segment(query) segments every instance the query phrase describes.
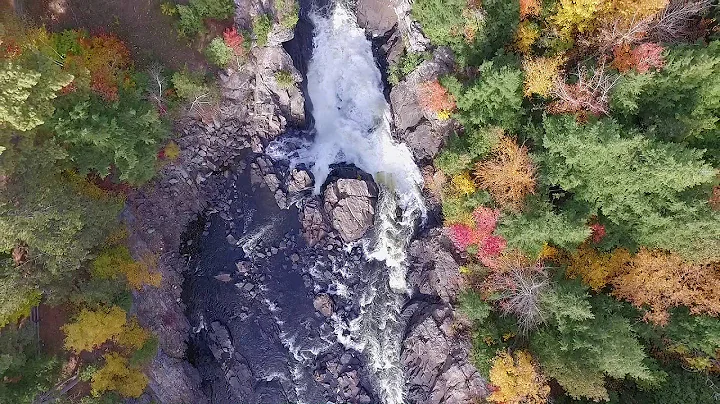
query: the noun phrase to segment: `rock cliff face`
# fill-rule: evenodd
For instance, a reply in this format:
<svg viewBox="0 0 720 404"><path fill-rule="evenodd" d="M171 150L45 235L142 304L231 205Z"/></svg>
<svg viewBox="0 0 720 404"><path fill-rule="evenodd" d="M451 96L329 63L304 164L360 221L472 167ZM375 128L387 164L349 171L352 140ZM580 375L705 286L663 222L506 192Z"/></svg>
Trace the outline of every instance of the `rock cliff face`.
<svg viewBox="0 0 720 404"><path fill-rule="evenodd" d="M457 404L472 403L488 394L485 381L469 361L470 344L469 337L462 332L462 321L453 309L458 294L465 284L457 264L451 253L453 248L445 237L439 230L433 229L426 236L412 242L409 253L411 262L408 280L414 291L411 300L402 313L408 320L406 331L406 337L403 342L402 360L407 380L408 394L408 401L412 403L445 404Z"/></svg>

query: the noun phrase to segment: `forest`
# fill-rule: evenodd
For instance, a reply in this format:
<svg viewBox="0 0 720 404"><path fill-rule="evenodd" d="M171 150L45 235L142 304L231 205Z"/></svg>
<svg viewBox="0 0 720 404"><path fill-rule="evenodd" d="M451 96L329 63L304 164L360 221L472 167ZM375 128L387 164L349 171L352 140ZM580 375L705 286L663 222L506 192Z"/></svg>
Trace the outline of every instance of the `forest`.
<svg viewBox="0 0 720 404"><path fill-rule="evenodd" d="M453 73L419 85L420 105L455 129L432 164L436 169L424 186L442 201L443 232L462 260L460 270L466 282L457 304L463 315L451 328L472 340L472 362L489 384L490 394L480 402L512 404L535 403L711 404L720 401L720 24L720 7L713 0L414 0L411 14L433 47L448 47L456 59ZM111 30L51 29L2 11L0 18L0 403L116 403L141 397L151 381L146 370L158 351L158 336L139 323L133 298L140 291L159 287L163 282L157 251L136 252L124 221L127 197L151 183L158 172L182 155L173 126L182 115L212 123L222 103L215 75L245 63L252 48L265 46L275 25L292 31L299 20L299 5L293 0L273 0L274 12L253 17L247 30L237 29L233 0L158 1L158 11L171 25L176 39L204 58L202 69L173 68L141 55ZM390 86L396 84L432 55L407 51L386 72ZM279 87L295 87L295 79L283 69L273 76ZM37 316L58 323L40 330Z"/></svg>
<svg viewBox="0 0 720 404"><path fill-rule="evenodd" d="M157 353L157 337L139 324L133 312L133 292L159 286L163 277L156 271L158 256L152 252L131 256L127 232L120 218L127 195L148 182L162 166L177 159L181 150L172 139L171 124L184 113L203 118L215 113L219 95L210 74L186 69L173 71L152 60L135 61L129 46L112 32L91 32L81 29L51 30L2 10L0 26L0 403L62 402L115 403L125 398L139 397L149 383L143 369ZM207 19L226 20L234 15L233 1L193 0L187 5L162 4L163 13L174 19L178 37L205 54L209 65L221 67L242 61L244 37L230 23L214 37L204 23ZM31 313L49 318L50 324L40 329ZM37 333L44 342L43 350L38 348Z"/></svg>
<svg viewBox="0 0 720 404"><path fill-rule="evenodd" d="M451 47L458 61L455 73L423 84L422 104L442 119L456 119L461 125L434 163L433 189L441 196L445 230L464 257L463 271L470 287L460 297L473 341L473 362L492 384L491 403L591 402L634 403L713 403L720 398L720 228L720 47L717 4L704 0L529 0L511 1L416 0L411 12L434 45ZM409 54L394 69L395 74L422 61L423 55Z"/></svg>

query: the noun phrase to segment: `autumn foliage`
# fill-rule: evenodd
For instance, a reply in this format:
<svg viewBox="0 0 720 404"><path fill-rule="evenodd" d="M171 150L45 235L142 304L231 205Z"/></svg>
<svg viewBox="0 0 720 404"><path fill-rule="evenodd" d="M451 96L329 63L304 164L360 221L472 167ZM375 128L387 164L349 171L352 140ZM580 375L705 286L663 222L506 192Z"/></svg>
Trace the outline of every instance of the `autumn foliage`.
<svg viewBox="0 0 720 404"><path fill-rule="evenodd" d="M486 400L491 402L505 404L539 404L547 402L550 391L547 381L533 361L532 357L528 351L518 351L513 354L504 351L494 358L490 374L490 381L495 389Z"/></svg>
<svg viewBox="0 0 720 404"><path fill-rule="evenodd" d="M437 113L447 114L455 110L456 106L454 97L440 84L438 80L433 80L420 84L418 91L418 98L422 107L427 110Z"/></svg>
<svg viewBox="0 0 720 404"><path fill-rule="evenodd" d="M123 331L126 320L126 312L117 306L107 309L103 309L93 310L83 309L78 316L76 320L63 326L63 330L66 335L65 344L65 348L71 351L78 353L85 351L90 351L111 340L118 337Z"/></svg>
<svg viewBox="0 0 720 404"><path fill-rule="evenodd" d="M665 324L669 317L668 310L673 307L680 306L688 307L693 314L707 314L713 316L720 316L720 272L717 265L687 262L675 254L659 251L652 251L642 248L620 275L615 277L612 282L614 288L613 295L629 301L635 306L650 308L644 317L655 324Z"/></svg>
<svg viewBox="0 0 720 404"><path fill-rule="evenodd" d="M519 5L520 3L520 20L525 19L532 16L539 16L541 9L541 5L539 0L520 0Z"/></svg>
<svg viewBox="0 0 720 404"><path fill-rule="evenodd" d="M501 236L493 234L496 228L500 213L498 210L491 209L480 205L473 213L474 224L470 225L460 223L448 225L449 236L457 248L464 251L472 247L477 249L475 254L482 264L490 268L497 267L497 259L505 249L506 245L506 241Z"/></svg>
<svg viewBox="0 0 720 404"><path fill-rule="evenodd" d="M524 89L525 96L530 96L534 94L546 97L550 95L554 85L561 73L561 67L564 61L562 57L538 57L534 58L528 58L523 61L522 67L525 74Z"/></svg>
<svg viewBox="0 0 720 404"><path fill-rule="evenodd" d="M535 167L530 157L526 146L520 146L513 140L507 137L503 137L496 147L495 152L492 158L477 163L475 167L475 174L479 188L487 190L499 205L510 210L517 211L521 209L527 195L534 193L535 185Z"/></svg>
<svg viewBox="0 0 720 404"><path fill-rule="evenodd" d="M244 37L239 33L234 26L231 28L226 29L223 33L223 40L226 45L233 50L236 56L242 56L244 53L243 42L244 44Z"/></svg>
<svg viewBox="0 0 720 404"><path fill-rule="evenodd" d="M612 65L621 72L625 72L632 69L636 70L639 73L647 73L651 68L656 69L661 69L664 65L664 60L663 53L664 49L661 45L654 43L644 43L633 48L626 44L618 46L613 51L614 57Z"/></svg>
<svg viewBox="0 0 720 404"><path fill-rule="evenodd" d="M116 353L109 353L104 356L105 362L104 366L95 373L92 377L92 391L93 395L98 396L107 391L114 391L125 397L137 398L143 393L148 383L148 378L143 374L141 370L130 366L128 359L125 358Z"/></svg>

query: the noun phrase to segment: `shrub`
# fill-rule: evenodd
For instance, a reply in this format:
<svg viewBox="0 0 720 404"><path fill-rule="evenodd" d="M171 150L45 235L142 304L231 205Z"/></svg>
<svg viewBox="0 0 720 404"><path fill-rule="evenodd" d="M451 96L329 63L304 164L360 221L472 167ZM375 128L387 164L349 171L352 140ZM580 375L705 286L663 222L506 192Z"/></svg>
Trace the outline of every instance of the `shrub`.
<svg viewBox="0 0 720 404"><path fill-rule="evenodd" d="M234 0L191 0L190 5L201 18L210 18L222 20L227 19L233 16L235 8Z"/></svg>
<svg viewBox="0 0 720 404"><path fill-rule="evenodd" d="M204 51L207 58L213 64L220 67L227 67L230 62L232 61L235 56L235 50L227 45L222 38L216 37L209 44Z"/></svg>
<svg viewBox="0 0 720 404"><path fill-rule="evenodd" d="M244 53L244 37L239 33L234 26L231 28L226 29L223 33L223 40L226 45L231 48L236 56L242 56Z"/></svg>
<svg viewBox="0 0 720 404"><path fill-rule="evenodd" d="M391 65L388 74L388 80L391 85L396 85L419 66L423 61L427 59L429 54L425 53L407 52L401 56L399 60Z"/></svg>
<svg viewBox="0 0 720 404"><path fill-rule="evenodd" d="M296 0L275 0L275 7L277 11L279 17L280 25L288 29L294 29L299 20L299 6Z"/></svg>
<svg viewBox="0 0 720 404"><path fill-rule="evenodd" d="M183 72L175 72L173 75L171 80L176 93L182 100L191 101L201 95L210 93L210 88L206 85L205 85L203 77L185 71Z"/></svg>
<svg viewBox="0 0 720 404"><path fill-rule="evenodd" d="M421 106L425 109L436 113L447 112L452 112L455 108L455 101L453 96L440 84L438 80L434 80L422 83L418 87L418 97Z"/></svg>
<svg viewBox="0 0 720 404"><path fill-rule="evenodd" d="M255 39L258 46L263 46L267 45L268 36L272 28L272 22L271 17L265 14L254 18L252 24L252 28Z"/></svg>
<svg viewBox="0 0 720 404"><path fill-rule="evenodd" d="M148 378L138 369L130 366L127 359L122 357L116 353L109 353L104 356L105 360L105 365L92 375L92 391L93 395L97 396L107 391L115 391L125 397L136 398L142 395L148 383Z"/></svg>
<svg viewBox="0 0 720 404"><path fill-rule="evenodd" d="M280 88L288 89L295 85L295 80L290 72L285 70L275 72L275 78Z"/></svg>

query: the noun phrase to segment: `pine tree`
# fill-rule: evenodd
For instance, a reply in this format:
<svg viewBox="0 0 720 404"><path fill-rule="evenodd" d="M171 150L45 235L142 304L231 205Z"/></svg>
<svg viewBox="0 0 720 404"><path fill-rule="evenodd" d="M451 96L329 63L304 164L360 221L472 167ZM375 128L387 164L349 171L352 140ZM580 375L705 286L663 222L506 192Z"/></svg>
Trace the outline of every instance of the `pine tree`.
<svg viewBox="0 0 720 404"><path fill-rule="evenodd" d="M30 54L16 60L0 59L0 127L5 126L22 131L28 131L46 122L52 115L54 111L53 101L57 96L58 91L70 83L74 77L66 73L62 72L58 66L41 55Z"/></svg>
<svg viewBox="0 0 720 404"><path fill-rule="evenodd" d="M686 142L695 147L709 149L705 157L716 164L720 163L720 78L717 73L720 68L720 41L713 41L708 46L696 45L684 45L671 48L667 54L664 66L660 71L643 74L628 74L621 79L614 93L611 105L614 112L624 117L627 122L640 124L650 133L660 139L678 142Z"/></svg>
<svg viewBox="0 0 720 404"><path fill-rule="evenodd" d="M594 400L608 400L608 393L605 387L605 376L620 379L627 377L645 381L652 381L652 374L644 363L646 355L628 320L614 312L602 298L595 298L592 305L584 289L575 283L563 282L555 287L554 291L544 295L544 308L548 314L547 326L531 336L531 347L545 374L557 380L570 396L576 399L584 397Z"/></svg>
<svg viewBox="0 0 720 404"><path fill-rule="evenodd" d="M575 200L585 202L617 226L621 226L625 233L637 244L672 250L691 256L705 255L702 259L717 256L720 252L711 248L720 242L720 221L716 212L711 212L706 202L717 172L702 161L702 152L677 145L661 143L625 129L612 120L606 119L580 126L572 117L553 117L544 119L545 135L542 142L546 152L541 158L546 174L546 183L558 185L566 192L571 192ZM697 252L697 243L704 243L708 248ZM688 239L679 240L671 234L681 234Z"/></svg>

